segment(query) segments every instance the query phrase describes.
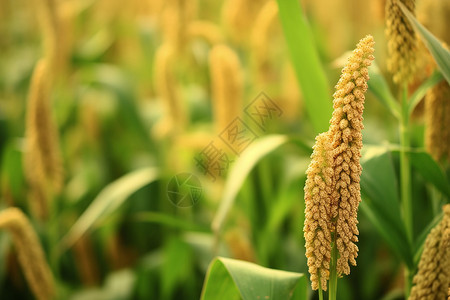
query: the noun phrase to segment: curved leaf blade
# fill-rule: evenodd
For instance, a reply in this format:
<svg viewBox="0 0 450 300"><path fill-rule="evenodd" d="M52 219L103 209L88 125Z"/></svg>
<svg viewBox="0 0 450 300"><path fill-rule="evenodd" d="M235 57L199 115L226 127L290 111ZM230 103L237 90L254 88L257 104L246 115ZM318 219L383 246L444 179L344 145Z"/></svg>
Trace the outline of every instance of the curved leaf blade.
<svg viewBox="0 0 450 300"><path fill-rule="evenodd" d="M427 91L433 87L440 82L443 78L442 74L439 71L435 71L414 93L410 98L408 106L408 112L410 116L411 114L422 98L426 95Z"/></svg>
<svg viewBox="0 0 450 300"><path fill-rule="evenodd" d="M77 220L68 233L62 240L62 247L69 248L80 238L99 220L110 214L122 204L135 192L146 185L152 182L158 178L158 170L152 167L148 167L130 172L109 184L103 189L84 212Z"/></svg>
<svg viewBox="0 0 450 300"><path fill-rule="evenodd" d="M219 232L226 217L233 204L235 199L247 176L256 164L264 157L288 141L288 137L283 135L269 135L258 140L251 144L241 155L234 164L229 174L225 185L222 199L218 210L212 222L212 230L217 233Z"/></svg>
<svg viewBox="0 0 450 300"><path fill-rule="evenodd" d="M235 299L267 299L280 300L291 299L295 289L300 289L301 295L298 299L307 299L306 290L307 281L304 274L270 269L251 263L243 261L220 257L218 257L211 263L207 274L202 292L201 300L207 300L212 299L216 300Z"/></svg>

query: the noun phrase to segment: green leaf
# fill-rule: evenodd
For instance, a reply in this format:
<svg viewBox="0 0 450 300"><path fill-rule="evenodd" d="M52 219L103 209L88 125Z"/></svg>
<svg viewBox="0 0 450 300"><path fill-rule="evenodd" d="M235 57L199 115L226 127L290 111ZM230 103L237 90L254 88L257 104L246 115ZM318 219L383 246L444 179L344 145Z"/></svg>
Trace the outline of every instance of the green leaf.
<svg viewBox="0 0 450 300"><path fill-rule="evenodd" d="M447 203L450 198L450 188L448 179L443 171L435 160L427 152L421 151L410 151L411 163L414 169L415 169L421 174L424 179L432 184L441 192L447 197Z"/></svg>
<svg viewBox="0 0 450 300"><path fill-rule="evenodd" d="M369 89L376 97L389 111L393 115L398 118L400 117L400 107L394 96L393 96L387 83L384 77L375 62L372 62L372 64L369 68L369 72L370 80L368 81L368 85Z"/></svg>
<svg viewBox="0 0 450 300"><path fill-rule="evenodd" d="M227 215L233 204L235 199L247 176L256 164L264 157L288 141L287 137L283 135L268 135L252 143L241 155L236 161L228 175L225 185L222 199L218 210L212 222L211 226L215 234L219 232Z"/></svg>
<svg viewBox="0 0 450 300"><path fill-rule="evenodd" d="M432 184L442 193L450 200L450 190L449 181L446 175L437 162L432 158L430 154L424 151L418 150L410 150L408 152L411 158L411 163L414 169L427 181ZM392 152L399 152L399 149L392 149Z"/></svg>
<svg viewBox="0 0 450 300"><path fill-rule="evenodd" d="M435 71L414 93L409 99L408 110L409 116L413 111L414 109L420 101L425 95L429 89L430 89L440 82L443 78L442 74L438 71Z"/></svg>
<svg viewBox="0 0 450 300"><path fill-rule="evenodd" d="M109 215L113 212L135 192L141 188L157 179L158 175L158 170L152 167L148 167L130 172L106 186L92 202L71 228L67 235L62 239L62 247L66 248L70 247L90 229L97 222L101 219Z"/></svg>
<svg viewBox="0 0 450 300"><path fill-rule="evenodd" d="M388 151L385 147L365 146L363 156L361 162L363 169L360 182L362 195L364 200L360 204L361 209L385 240L395 254L405 262L409 267L413 267L413 260L408 240L407 241L406 231L401 218L398 194L398 185L396 176L392 161Z"/></svg>
<svg viewBox="0 0 450 300"><path fill-rule="evenodd" d="M291 299L295 289L300 289L300 293L296 293L296 295L302 295L296 299L307 299L307 281L304 274L271 269L265 268L252 263L222 257L218 257L211 263L207 273L201 296L202 300L222 300L241 299L246 300L261 299L282 300Z"/></svg>
<svg viewBox="0 0 450 300"><path fill-rule="evenodd" d="M178 238L171 238L164 248L163 255L163 265L161 269L161 276L162 284L161 284L163 299L173 299L173 294L178 285L185 285L189 282L189 278L193 272L193 256L192 249L185 242Z"/></svg>
<svg viewBox="0 0 450 300"><path fill-rule="evenodd" d="M325 73L322 67L315 45L314 39L301 8L299 1L287 0L278 0L280 19L290 54L300 87L302 91L303 97L308 114L317 133L327 131L332 112L332 106L330 90Z"/></svg>
<svg viewBox="0 0 450 300"><path fill-rule="evenodd" d="M399 6L402 10L405 15L428 49L436 62L439 69L449 84L450 84L450 51L446 49L442 46L442 42L440 41L430 32L421 24L420 24L411 12L399 1L398 2Z"/></svg>
<svg viewBox="0 0 450 300"><path fill-rule="evenodd" d="M139 213L134 216L133 220L140 222L145 222L156 223L164 225L170 227L187 231L210 232L210 228L206 227L180 219L180 217L176 217L158 212L146 211L148 212L143 212Z"/></svg>

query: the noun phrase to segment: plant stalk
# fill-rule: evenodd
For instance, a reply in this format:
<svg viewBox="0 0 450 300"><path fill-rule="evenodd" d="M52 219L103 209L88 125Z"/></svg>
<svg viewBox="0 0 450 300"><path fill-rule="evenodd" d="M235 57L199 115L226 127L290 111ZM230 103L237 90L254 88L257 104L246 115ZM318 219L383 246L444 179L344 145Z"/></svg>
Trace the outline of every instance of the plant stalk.
<svg viewBox="0 0 450 300"><path fill-rule="evenodd" d="M413 243L413 222L411 180L411 173L410 156L408 152L410 147L409 126L409 119L407 97L407 91L404 87L402 98L402 115L400 127L400 142L401 146L400 153L400 174L401 196L401 204L403 217L408 241L411 246ZM405 295L408 299L411 286L411 271L406 266L405 271Z"/></svg>
<svg viewBox="0 0 450 300"><path fill-rule="evenodd" d="M332 247L331 260L330 270L329 289L329 300L336 300L337 298L337 256L336 239L333 243Z"/></svg>

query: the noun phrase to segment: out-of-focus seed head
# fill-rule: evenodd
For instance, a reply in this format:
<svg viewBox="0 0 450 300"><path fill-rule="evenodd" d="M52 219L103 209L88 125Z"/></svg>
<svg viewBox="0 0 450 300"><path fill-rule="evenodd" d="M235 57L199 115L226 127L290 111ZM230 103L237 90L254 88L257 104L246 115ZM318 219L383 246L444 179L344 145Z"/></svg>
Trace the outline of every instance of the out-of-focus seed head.
<svg viewBox="0 0 450 300"><path fill-rule="evenodd" d="M450 205L445 205L443 209L444 213L443 219L436 227L432 229L426 239L424 249L418 267L418 271L413 280L414 285L411 290L409 300L429 299L432 300L445 299L448 294L448 289L450 285Z"/></svg>
<svg viewBox="0 0 450 300"><path fill-rule="evenodd" d="M386 5L386 28L385 32L388 40L388 56L387 65L388 69L393 75L393 80L398 84L407 84L413 79L418 69L418 61L417 57L418 51L418 42L414 30L398 5L398 1L402 2L414 15L415 7L415 0L387 0Z"/></svg>
<svg viewBox="0 0 450 300"><path fill-rule="evenodd" d="M217 45L210 51L209 58L209 64L212 87L213 105L213 109L216 131L220 132L226 128L232 120L240 115L242 106L243 88L243 79L241 65L237 54L229 47L225 45Z"/></svg>
<svg viewBox="0 0 450 300"><path fill-rule="evenodd" d="M8 208L0 211L0 229L4 229L8 231L12 234L13 239L21 266L28 283L35 297L40 300L54 299L55 291L53 276L47 263L45 256L38 238L27 217L18 208Z"/></svg>
<svg viewBox="0 0 450 300"><path fill-rule="evenodd" d="M33 73L27 106L26 129L25 135L26 141L26 149L24 157L24 166L27 180L31 188L31 195L33 207L40 218L46 218L48 215L48 208L50 199L61 190L63 182L63 172L62 161L59 146L59 139L57 129L52 117L50 101L50 84L48 75L49 69L46 61L42 60L37 63Z"/></svg>
<svg viewBox="0 0 450 300"><path fill-rule="evenodd" d="M168 43L165 43L159 47L155 55L155 67L154 71L155 77L155 87L158 97L162 102L165 114L161 122L155 127L154 132L156 136L161 137L171 133L178 133L182 131L186 123L187 119L184 106L180 97L178 84L174 69L175 65L176 53L172 44Z"/></svg>
<svg viewBox="0 0 450 300"><path fill-rule="evenodd" d="M425 121L426 125L425 138L425 144L428 152L432 155L435 160L440 161L446 160L450 162L450 85L444 80L428 91L425 98Z"/></svg>

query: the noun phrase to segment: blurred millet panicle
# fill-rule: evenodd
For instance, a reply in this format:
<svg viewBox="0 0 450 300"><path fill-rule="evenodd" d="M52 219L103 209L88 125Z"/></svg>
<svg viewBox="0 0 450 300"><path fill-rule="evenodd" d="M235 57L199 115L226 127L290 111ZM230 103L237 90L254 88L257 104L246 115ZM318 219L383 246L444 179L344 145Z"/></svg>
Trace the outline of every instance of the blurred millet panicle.
<svg viewBox="0 0 450 300"><path fill-rule="evenodd" d="M425 98L425 144L428 152L432 155L434 159L441 162L446 160L450 163L450 101L450 86L444 79L442 81L427 91ZM420 2L420 6L417 8L421 23L425 26L444 43L444 47L448 48L448 44L450 44L450 17L450 1L431 0ZM430 63L432 70L437 67L429 54L430 59Z"/></svg>
<svg viewBox="0 0 450 300"><path fill-rule="evenodd" d="M232 121L241 114L242 109L243 85L243 77L241 65L237 54L229 47L225 45L217 45L209 52L209 65L211 77L214 120L216 131L220 132L226 128L229 124Z"/></svg>
<svg viewBox="0 0 450 300"><path fill-rule="evenodd" d="M233 42L242 44L246 44L248 38L251 32L251 28L254 28L254 22L259 11L266 1L267 0L254 0L250 1L246 0L225 0L222 9L222 17L225 28L230 37Z"/></svg>
<svg viewBox="0 0 450 300"><path fill-rule="evenodd" d="M188 36L188 26L195 17L197 10L197 0L169 0L164 2L164 8L162 12L162 27L164 42L172 44L174 52L182 52L187 44Z"/></svg>
<svg viewBox="0 0 450 300"><path fill-rule="evenodd" d="M188 31L189 39L198 38L202 38L212 46L219 43L223 42L223 37L220 28L215 24L213 22L196 20L191 22L188 27Z"/></svg>
<svg viewBox="0 0 450 300"><path fill-rule="evenodd" d="M432 155L435 160L440 161L446 160L450 163L450 85L444 80L443 80L427 92L425 99L425 121L426 125L425 134L425 144L428 152Z"/></svg>
<svg viewBox="0 0 450 300"><path fill-rule="evenodd" d="M271 64L269 47L267 47L273 39L274 35L274 28L278 23L278 5L275 0L269 0L262 8L258 14L251 34L251 39L252 53L254 57L254 62L257 74L256 75L258 79L258 83L261 84L261 89L269 83L273 77L273 68Z"/></svg>
<svg viewBox="0 0 450 300"><path fill-rule="evenodd" d="M63 180L63 171L62 160L59 145L59 140L57 128L52 117L50 93L50 86L48 74L49 68L46 60L41 60L37 63L33 73L27 106L26 125L25 137L26 141L26 147L24 157L24 166L26 177L31 189L30 198L32 206L37 216L43 219L48 217L49 211L50 200L61 191Z"/></svg>
<svg viewBox="0 0 450 300"><path fill-rule="evenodd" d="M55 291L53 276L48 265L42 248L38 238L34 230L26 216L17 208L12 207L0 211L0 229L5 229L11 233L20 264L26 279L35 297L40 300L45 300L54 299Z"/></svg>
<svg viewBox="0 0 450 300"><path fill-rule="evenodd" d="M428 299L432 300L445 299L448 294L450 283L450 205L448 204L443 207L444 213L443 218L439 224L431 230L426 239L423 252L418 267L418 271L413 280L414 285L411 290L409 300Z"/></svg>
<svg viewBox="0 0 450 300"><path fill-rule="evenodd" d="M176 53L172 44L168 43L163 43L157 50L155 56L154 76L155 80L155 87L158 98L162 101L164 112L163 119L159 122L154 129L154 134L159 137L165 136L171 133L177 133L181 132L186 124L187 120L185 109L181 98L179 94L179 88L174 70L175 67Z"/></svg>
<svg viewBox="0 0 450 300"><path fill-rule="evenodd" d="M342 71L340 79L336 86L333 103L334 110L330 123L329 131L321 134L316 138L316 143L310 166L307 171L307 180L305 186L305 217L304 234L306 242L306 253L313 289L318 289L320 281L321 289L326 290L326 282L329 276L329 269L331 254L331 244L335 244L338 252L338 257L336 269L338 275L351 273L349 263L356 265L358 233L357 224L357 211L360 200L360 177L362 168L359 161L362 145L363 111L365 98L364 94L368 88L367 83L369 79L368 69L373 59L374 41L370 34L359 42Z"/></svg>
<svg viewBox="0 0 450 300"><path fill-rule="evenodd" d="M386 0L386 28L385 32L387 37L388 45L388 52L387 65L388 69L393 75L394 82L398 84L408 84L414 77L419 68L418 51L418 42L414 30L405 16L397 3L402 2L414 15L415 7L415 0Z"/></svg>
<svg viewBox="0 0 450 300"><path fill-rule="evenodd" d="M46 59L48 64L49 72L48 76L54 77L54 72L58 70L62 59L60 49L60 36L61 26L60 17L58 11L58 4L56 0L34 0L34 7L40 26L43 43L44 56Z"/></svg>

